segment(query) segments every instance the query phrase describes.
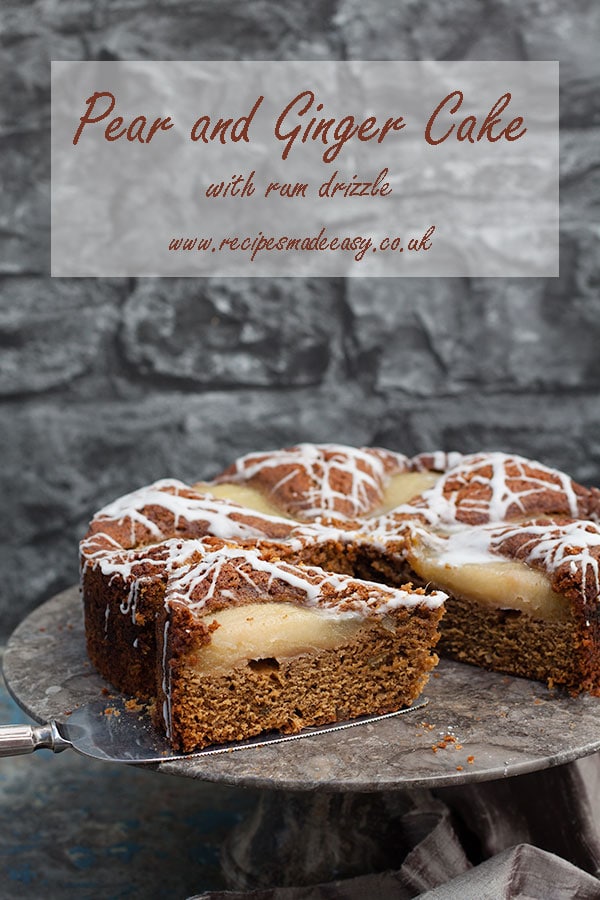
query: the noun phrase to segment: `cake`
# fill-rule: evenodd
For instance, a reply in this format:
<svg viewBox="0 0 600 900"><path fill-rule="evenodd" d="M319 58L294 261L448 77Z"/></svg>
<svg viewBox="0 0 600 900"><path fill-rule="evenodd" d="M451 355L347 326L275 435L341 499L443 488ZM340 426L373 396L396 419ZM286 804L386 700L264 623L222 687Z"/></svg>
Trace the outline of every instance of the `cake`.
<svg viewBox="0 0 600 900"><path fill-rule="evenodd" d="M129 494L97 512L81 545L82 584L88 653L97 670L114 686L127 693L158 700L155 716L177 747L187 750L272 729L294 731L307 725L400 707L416 699L432 666L441 613L441 651L461 661L600 694L597 577L600 492L536 461L501 453L426 453L410 458L386 449L303 444L287 449L243 456L211 481L188 485L169 478ZM276 653L255 645L244 611L250 605L259 631L275 635ZM299 646L283 639L292 610L299 630L314 637ZM315 644L313 624L336 637L331 646ZM331 626L352 620L355 633L341 633ZM241 656L230 649L248 643Z"/></svg>

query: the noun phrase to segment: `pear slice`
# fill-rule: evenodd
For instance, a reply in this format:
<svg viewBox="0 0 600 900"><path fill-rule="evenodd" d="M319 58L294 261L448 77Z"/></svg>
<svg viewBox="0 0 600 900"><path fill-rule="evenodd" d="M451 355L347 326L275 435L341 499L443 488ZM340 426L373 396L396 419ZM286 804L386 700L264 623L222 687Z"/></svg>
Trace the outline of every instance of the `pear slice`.
<svg viewBox="0 0 600 900"><path fill-rule="evenodd" d="M212 633L210 643L195 652L194 668L200 673L230 671L233 665L250 660L253 664L270 661L276 669L276 660L334 648L354 637L364 623L364 618L358 615L335 616L321 610L312 609L285 602L266 602L226 608L206 616L206 621L219 625Z"/></svg>
<svg viewBox="0 0 600 900"><path fill-rule="evenodd" d="M481 558L482 554L476 554L478 560L469 562L469 549L465 546L464 561L460 562L460 552L456 547L444 548L445 541L436 537L435 546L422 539L415 541L408 554L410 565L421 579L450 594L489 608L518 610L538 619L549 621L564 621L570 617L570 603L564 596L553 591L548 578L544 573L519 561L507 560L488 552L489 559ZM448 545L456 545L461 535L451 535L448 539Z"/></svg>
<svg viewBox="0 0 600 900"><path fill-rule="evenodd" d="M198 482L193 485L194 489L222 499L230 500L259 513L286 518L291 518L285 511L271 503L267 497L260 491L253 487L245 484L227 483L213 484Z"/></svg>
<svg viewBox="0 0 600 900"><path fill-rule="evenodd" d="M408 502L434 485L440 477L440 472L404 472L392 476L385 489L383 501L380 507L370 515L377 516L387 513L400 505Z"/></svg>

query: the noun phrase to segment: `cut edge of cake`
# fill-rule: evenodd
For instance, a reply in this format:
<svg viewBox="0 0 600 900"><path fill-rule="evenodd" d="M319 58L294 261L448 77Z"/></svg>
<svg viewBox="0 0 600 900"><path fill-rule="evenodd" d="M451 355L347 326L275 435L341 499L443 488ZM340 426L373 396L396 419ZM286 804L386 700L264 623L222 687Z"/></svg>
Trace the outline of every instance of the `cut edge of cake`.
<svg viewBox="0 0 600 900"><path fill-rule="evenodd" d="M215 742L238 740L272 730L293 734L305 727L350 719L365 714L392 712L411 704L420 694L438 657L432 651L439 637L438 626L446 596L440 592L426 593L421 589L396 589L309 567L267 558L258 551L229 546L194 554L188 565L170 578L157 623L158 654L161 661L156 716L174 746L186 753ZM212 646L221 634L225 649L220 664Z"/></svg>

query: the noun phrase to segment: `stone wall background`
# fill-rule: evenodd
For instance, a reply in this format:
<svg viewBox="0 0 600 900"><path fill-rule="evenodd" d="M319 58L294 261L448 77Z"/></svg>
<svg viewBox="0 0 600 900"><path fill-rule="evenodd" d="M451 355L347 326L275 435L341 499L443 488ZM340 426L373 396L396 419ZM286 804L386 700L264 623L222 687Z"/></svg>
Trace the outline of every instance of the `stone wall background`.
<svg viewBox="0 0 600 900"><path fill-rule="evenodd" d="M3 0L0 9L0 488L3 510L0 522L0 634L6 636L28 610L77 578L76 545L93 510L117 495L158 477L207 478L241 452L305 440L385 445L408 453L439 447L469 451L484 447L519 451L564 468L583 481L600 483L600 7L596 0L451 0L404 0L295 0L291 2L224 0L168 0L151 6L136 0ZM251 280L49 279L49 59L234 59L244 58L467 59L559 59L561 63L561 275L559 279Z"/></svg>

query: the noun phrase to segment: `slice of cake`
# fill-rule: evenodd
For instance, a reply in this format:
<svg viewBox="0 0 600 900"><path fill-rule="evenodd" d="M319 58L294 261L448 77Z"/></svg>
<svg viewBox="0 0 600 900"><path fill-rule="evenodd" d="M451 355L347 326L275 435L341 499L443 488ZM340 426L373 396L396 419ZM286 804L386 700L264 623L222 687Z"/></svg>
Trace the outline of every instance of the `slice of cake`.
<svg viewBox="0 0 600 900"><path fill-rule="evenodd" d="M174 747L187 752L212 744L241 739L275 729L290 734L308 726L398 710L418 697L437 658L432 651L438 637L437 625L443 611L443 593L393 589L308 567L286 563L254 550L208 540L204 550L194 550L186 566L171 575L158 621L159 647L162 669L159 681L157 711Z"/></svg>
<svg viewBox="0 0 600 900"><path fill-rule="evenodd" d="M168 576L188 559L195 548L194 540L207 536L236 541L242 546L262 546L284 558L294 558L343 571L348 569L345 553L346 531L298 524L280 517L266 515L221 498L210 496L175 480L163 480L133 492L104 507L93 518L88 533L80 544L80 570L88 654L98 671L118 689L142 697L152 697L155 691L156 641L155 619L162 605Z"/></svg>

